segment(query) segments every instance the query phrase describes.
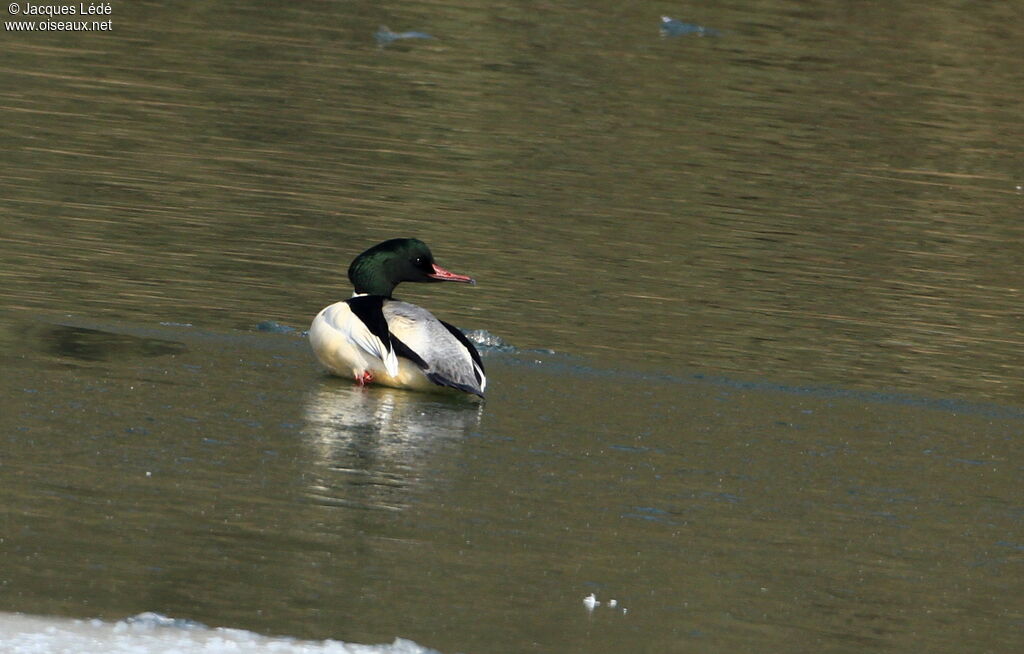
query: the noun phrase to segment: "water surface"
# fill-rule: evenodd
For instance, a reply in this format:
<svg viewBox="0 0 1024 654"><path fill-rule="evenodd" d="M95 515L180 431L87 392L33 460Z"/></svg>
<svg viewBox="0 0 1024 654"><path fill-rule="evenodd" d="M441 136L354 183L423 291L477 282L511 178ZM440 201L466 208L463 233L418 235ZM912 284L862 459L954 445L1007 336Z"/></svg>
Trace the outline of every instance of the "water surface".
<svg viewBox="0 0 1024 654"><path fill-rule="evenodd" d="M0 199L0 435L6 439L0 610L114 621L145 612L268 634L375 644L403 637L444 652L829 650L1015 651L1020 642L1021 486L1021 214L1024 33L1010 6L896 2L881 12L832 3L804 5L767 1L679 7L433 4L116 3L110 33L9 33L1 49ZM355 387L318 371L300 334L320 307L350 294L344 271L354 254L381 240L408 234L429 242L442 266L477 277L478 287L402 286L399 295L466 329L484 329L516 347L484 353L490 381L487 403ZM720 38L660 38L662 14L721 30ZM381 24L435 36L378 48L373 35ZM296 329L289 334L257 331L265 320ZM581 600L592 592L603 603L588 613Z"/></svg>

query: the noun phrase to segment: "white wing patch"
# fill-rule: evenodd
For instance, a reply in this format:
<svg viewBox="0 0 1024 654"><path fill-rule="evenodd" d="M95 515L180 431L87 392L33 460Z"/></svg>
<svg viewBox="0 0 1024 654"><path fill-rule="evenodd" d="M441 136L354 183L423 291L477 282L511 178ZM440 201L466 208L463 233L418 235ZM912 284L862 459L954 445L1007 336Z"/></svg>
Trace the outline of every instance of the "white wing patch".
<svg viewBox="0 0 1024 654"><path fill-rule="evenodd" d="M323 315L326 322L337 331L350 344L382 362L388 374L393 377L398 375L399 368L398 360L393 348L374 334L368 328L352 311L348 304L340 301L324 310Z"/></svg>
<svg viewBox="0 0 1024 654"><path fill-rule="evenodd" d="M398 362L397 357L393 349L370 331L363 322L353 314L351 320L347 322L349 328L346 334L349 341L364 351L382 361L388 374L393 377L398 374Z"/></svg>

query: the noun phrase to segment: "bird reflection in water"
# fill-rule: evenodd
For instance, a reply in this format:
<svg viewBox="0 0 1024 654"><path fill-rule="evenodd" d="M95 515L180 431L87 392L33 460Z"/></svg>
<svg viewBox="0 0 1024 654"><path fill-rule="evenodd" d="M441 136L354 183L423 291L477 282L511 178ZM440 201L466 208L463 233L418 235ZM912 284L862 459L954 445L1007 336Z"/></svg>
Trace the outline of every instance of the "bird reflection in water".
<svg viewBox="0 0 1024 654"><path fill-rule="evenodd" d="M303 434L316 462L308 481L308 492L312 499L322 504L355 508L394 510L405 508L419 487L429 480L437 466L451 458L444 455L480 423L485 405L456 397L415 393L383 387L355 387L326 378L319 389L312 391L307 400Z"/></svg>

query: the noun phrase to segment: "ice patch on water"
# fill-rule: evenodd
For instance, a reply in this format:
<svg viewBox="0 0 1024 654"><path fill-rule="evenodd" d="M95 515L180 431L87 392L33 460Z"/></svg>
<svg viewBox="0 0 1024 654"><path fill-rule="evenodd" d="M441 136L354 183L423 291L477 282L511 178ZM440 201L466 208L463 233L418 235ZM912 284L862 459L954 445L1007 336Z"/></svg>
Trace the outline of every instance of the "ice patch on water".
<svg viewBox="0 0 1024 654"><path fill-rule="evenodd" d="M128 630L141 631L152 630L160 627L182 629L209 629L206 625L192 620L171 618L155 612L145 612L114 623L113 628L115 632L124 632ZM94 620L92 622L102 623L102 621Z"/></svg>
<svg viewBox="0 0 1024 654"><path fill-rule="evenodd" d="M463 332L470 341L483 351L509 353L516 352L517 348L503 340L502 338L483 329L465 330Z"/></svg>
<svg viewBox="0 0 1024 654"><path fill-rule="evenodd" d="M282 637L267 637L242 629L213 628L188 620L175 619L155 613L145 613L114 623L94 619L90 620L61 619L0 612L0 652L7 654L164 654L171 651L177 654L264 654L439 654L412 641L399 638L389 645L364 645L332 640L308 641Z"/></svg>

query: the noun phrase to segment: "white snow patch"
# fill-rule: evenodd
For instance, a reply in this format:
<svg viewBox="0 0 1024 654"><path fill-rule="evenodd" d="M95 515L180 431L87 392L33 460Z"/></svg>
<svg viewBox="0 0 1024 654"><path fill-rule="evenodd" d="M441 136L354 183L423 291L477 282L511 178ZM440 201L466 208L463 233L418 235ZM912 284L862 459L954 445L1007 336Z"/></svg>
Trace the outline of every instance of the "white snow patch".
<svg viewBox="0 0 1024 654"><path fill-rule="evenodd" d="M365 645L332 640L308 641L284 637L268 637L241 629L211 628L192 621L178 620L154 613L146 613L114 623L94 619L88 620L53 618L0 612L0 652L7 654L164 654L171 652L178 654L265 654L439 654L434 650L423 647L410 640L398 638L391 644Z"/></svg>

